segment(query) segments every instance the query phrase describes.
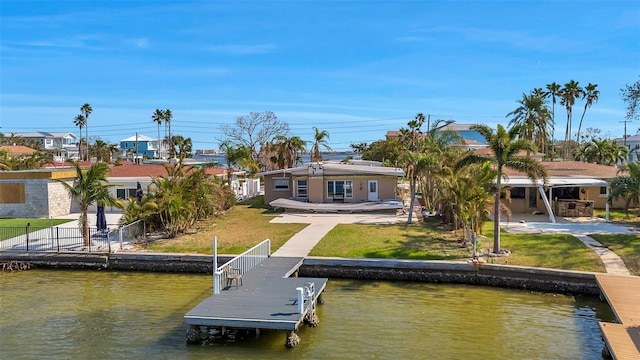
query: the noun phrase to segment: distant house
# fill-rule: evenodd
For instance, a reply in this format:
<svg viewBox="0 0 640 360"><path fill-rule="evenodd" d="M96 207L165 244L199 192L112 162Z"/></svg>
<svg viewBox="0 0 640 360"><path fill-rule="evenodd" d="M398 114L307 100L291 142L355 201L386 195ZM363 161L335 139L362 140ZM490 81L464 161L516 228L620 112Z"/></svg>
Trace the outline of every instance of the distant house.
<svg viewBox="0 0 640 360"><path fill-rule="evenodd" d="M436 129L436 131L440 132L448 130L457 132L463 140L457 143L457 146L466 145L470 145L466 148L473 149L478 148L482 148L486 141L484 137L476 130L470 128L475 124L459 124L452 120L448 120L445 126ZM396 138L400 138L401 134L400 130L394 130L386 132L386 139Z"/></svg>
<svg viewBox="0 0 640 360"><path fill-rule="evenodd" d="M619 138L615 139L616 143L622 146L622 145L626 146L629 152L628 162L637 162L640 158L640 135L632 135L625 138Z"/></svg>
<svg viewBox="0 0 640 360"><path fill-rule="evenodd" d="M153 179L158 177L167 176L167 172L165 166L156 164L128 164L119 166L113 166L107 179L110 184L114 185L110 191L114 197L125 200L135 196L136 192L137 184L140 183L145 194L149 191ZM245 172L241 171L231 173L231 187L239 200L257 196L260 191L260 183L259 179L250 179L245 177ZM227 170L222 168L215 168L209 167L205 169L205 173L210 176L214 176L226 182L228 178Z"/></svg>
<svg viewBox="0 0 640 360"><path fill-rule="evenodd" d="M368 165L358 165L333 162L313 162L298 167L264 172L257 175L264 177L264 187L265 203L274 205L274 201L281 199L295 200L299 203L318 204L354 204L387 200L397 200L397 180L405 175L403 169L383 167L378 163L369 162ZM292 207L299 204L289 203ZM288 205L279 207L288 207Z"/></svg>
<svg viewBox="0 0 640 360"><path fill-rule="evenodd" d="M20 145L11 145L7 146L0 146L0 151L6 151L11 155L15 157L20 157L29 156L37 152L37 151L29 147Z"/></svg>
<svg viewBox="0 0 640 360"><path fill-rule="evenodd" d="M123 158L131 160L135 162L140 162L145 158L156 158L160 157L160 139L155 139L141 134L137 134L130 137L120 140L119 146L120 144L121 155Z"/></svg>
<svg viewBox="0 0 640 360"><path fill-rule="evenodd" d="M67 132L26 132L24 133L15 133L14 136L19 136L25 139L31 139L39 142L43 150L54 151L54 161L61 162L69 159L76 160L79 158L79 154L77 137L73 133Z"/></svg>

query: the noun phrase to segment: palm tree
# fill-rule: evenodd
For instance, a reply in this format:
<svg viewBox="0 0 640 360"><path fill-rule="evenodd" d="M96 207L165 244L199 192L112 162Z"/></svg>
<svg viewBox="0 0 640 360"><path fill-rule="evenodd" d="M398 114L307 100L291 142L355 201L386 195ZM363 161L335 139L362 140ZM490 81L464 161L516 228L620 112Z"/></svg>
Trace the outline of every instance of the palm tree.
<svg viewBox="0 0 640 360"><path fill-rule="evenodd" d="M88 103L84 103L80 108L80 110L85 119L85 123L86 153L87 160L89 160L89 149L88 130L88 122L89 116L92 112L93 110L90 104Z"/></svg>
<svg viewBox="0 0 640 360"><path fill-rule="evenodd" d="M620 171L627 171L629 175L627 176L618 176L610 180L610 184L611 192L607 201L616 200L621 197L625 199L625 213L628 217L628 210L631 203L638 205L640 205L640 164L634 162L628 164L620 169ZM640 207L638 208L639 213L638 216L640 216Z"/></svg>
<svg viewBox="0 0 640 360"><path fill-rule="evenodd" d="M584 117L587 110L595 102L597 103L599 96L599 92L596 88L597 84L588 83L588 84L584 89L583 97L585 100L585 104L583 112L580 121L576 138L576 141L580 141L581 128Z"/></svg>
<svg viewBox="0 0 640 360"><path fill-rule="evenodd" d="M96 139L94 143L93 150L95 152L96 156L98 162L104 161L106 158L108 163L109 162L111 157L111 154L109 150L109 144L104 141L100 139Z"/></svg>
<svg viewBox="0 0 640 360"><path fill-rule="evenodd" d="M79 127L79 129L80 135L78 143L79 155L78 159L81 160L82 158L82 146L81 148L82 140L82 129L86 124L86 119L84 115L80 114L74 118L74 125Z"/></svg>
<svg viewBox="0 0 640 360"><path fill-rule="evenodd" d="M170 109L165 109L163 119L165 123L165 126L168 126L168 145L170 153L170 157L174 157L175 156L174 151L174 149L172 141L171 129L172 113Z"/></svg>
<svg viewBox="0 0 640 360"><path fill-rule="evenodd" d="M317 127L313 127L314 131L314 143L311 150L311 162L317 162L322 161L322 158L320 148L323 147L327 151L333 151L328 144L329 134L327 130L320 131Z"/></svg>
<svg viewBox="0 0 640 360"><path fill-rule="evenodd" d="M178 150L177 149L178 163L182 167L183 162L186 157L192 157L192 142L191 138L185 138L182 136L178 135L171 138L171 144L177 146ZM171 150L175 155L176 151L172 148Z"/></svg>
<svg viewBox="0 0 640 360"><path fill-rule="evenodd" d="M302 140L299 136L293 136L289 137L282 135L278 135L274 137L273 144L277 153L276 158L283 158L283 165L281 168L285 167L290 168L295 167L297 163L301 161L301 154L306 151L306 141Z"/></svg>
<svg viewBox="0 0 640 360"><path fill-rule="evenodd" d="M410 187L410 200L408 220L408 224L412 224L412 219L415 199L417 180L418 174L432 163L432 159L423 154L420 148L420 140L422 134L420 129L424 123L426 119L422 113L418 113L413 120L408 122L408 128L401 128L400 131L401 132L400 141L403 147L403 150L399 158L400 162L404 164L404 168L406 175L409 179Z"/></svg>
<svg viewBox="0 0 640 360"><path fill-rule="evenodd" d="M482 164L489 161L495 166L495 181L494 220L494 240L493 253L500 253L500 233L501 183L503 176L503 171L504 167L526 173L529 178L533 180L540 178L547 179L547 171L541 163L531 158L517 156L518 152L522 150L533 150L533 145L528 141L517 138L521 131L518 126L514 126L507 131L502 125L497 125L497 132L485 125L475 125L470 128L479 132L485 139L493 153L491 156L481 156L471 151L461 159L455 166L456 170L474 164Z"/></svg>
<svg viewBox="0 0 640 360"><path fill-rule="evenodd" d="M67 189L73 201L77 202L80 207L81 214L79 219L82 231L84 246L90 246L88 218L87 214L89 205L97 204L108 206L123 207L122 202L110 195L109 188L113 186L107 183L106 178L110 171L110 167L106 163L100 162L93 164L86 172L81 168L78 162L71 162L76 171L76 179L71 185L63 180L56 179Z"/></svg>
<svg viewBox="0 0 640 360"><path fill-rule="evenodd" d="M559 95L561 99L561 104L565 106L567 113L567 119L565 133L565 148L563 152L563 159L566 160L569 154L568 151L568 143L571 135L572 119L572 109L575 103L575 99L582 97L583 90L576 81L572 80L570 82L566 83L560 91Z"/></svg>
<svg viewBox="0 0 640 360"><path fill-rule="evenodd" d="M152 115L152 121L156 122L158 125L158 133L157 140L158 154L156 155L159 155L160 145L160 127L163 121L165 115L163 111L159 109L156 109Z"/></svg>
<svg viewBox="0 0 640 360"><path fill-rule="evenodd" d="M547 92L544 94L547 96L551 96L552 101L551 124L552 128L551 130L552 144L556 145L555 144L555 108L556 100L559 95L560 90L561 86L555 82L546 85ZM553 150L551 156L551 159L553 159ZM554 148L555 150L555 145Z"/></svg>
<svg viewBox="0 0 640 360"><path fill-rule="evenodd" d="M522 132L520 135L523 139L537 145L539 149L546 150L546 145L549 137L547 131L548 127L548 123L551 119L549 110L545 103L544 96L541 89L535 89L530 95L522 94L522 99L517 101L520 105L517 109L507 114L507 117L512 116L509 126L518 125ZM528 151L527 156L530 156Z"/></svg>
<svg viewBox="0 0 640 360"><path fill-rule="evenodd" d="M591 138L590 141L582 144L573 152L575 160L604 165L614 165L617 163L625 163L628 156L628 148L622 145L618 145L616 140Z"/></svg>

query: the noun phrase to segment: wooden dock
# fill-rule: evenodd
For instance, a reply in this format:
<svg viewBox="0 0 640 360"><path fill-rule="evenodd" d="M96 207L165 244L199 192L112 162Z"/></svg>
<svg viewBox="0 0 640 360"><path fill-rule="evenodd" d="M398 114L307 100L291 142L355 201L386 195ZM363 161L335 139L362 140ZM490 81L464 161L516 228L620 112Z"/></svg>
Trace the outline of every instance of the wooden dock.
<svg viewBox="0 0 640 360"><path fill-rule="evenodd" d="M236 289L235 283L221 291L219 295L214 295L204 300L184 316L185 322L190 325L191 336L195 336L195 330L202 334L202 328L224 336L226 332L240 330L255 331L258 336L261 329L283 330L287 331L287 339L285 345L290 346L291 337L297 338L295 332L309 314L299 312L297 288L308 286L312 282L315 290L310 302L309 310L314 311L311 315L315 317L315 305L322 293L329 279L323 278L306 278L290 277L296 272L303 262L303 258L276 257L270 257L242 276L242 286ZM297 345L294 338L293 346ZM189 332L187 341L194 342L189 340Z"/></svg>
<svg viewBox="0 0 640 360"><path fill-rule="evenodd" d="M605 298L611 307L616 317L617 323L608 323L600 322L599 325L602 332L605 343L612 358L621 360L632 359L640 359L640 277L634 276L616 276L603 274L599 274L595 276Z"/></svg>

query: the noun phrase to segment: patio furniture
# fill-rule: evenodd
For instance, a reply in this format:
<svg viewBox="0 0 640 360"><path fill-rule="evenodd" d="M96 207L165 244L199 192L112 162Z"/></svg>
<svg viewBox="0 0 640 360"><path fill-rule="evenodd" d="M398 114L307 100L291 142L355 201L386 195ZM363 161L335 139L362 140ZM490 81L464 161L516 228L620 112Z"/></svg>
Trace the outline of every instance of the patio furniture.
<svg viewBox="0 0 640 360"><path fill-rule="evenodd" d="M235 286L237 290L240 284L241 287L242 283L242 276L241 269L236 268L232 268L230 265L226 265L225 270L227 278L227 285L225 286L230 287L233 283L235 279Z"/></svg>

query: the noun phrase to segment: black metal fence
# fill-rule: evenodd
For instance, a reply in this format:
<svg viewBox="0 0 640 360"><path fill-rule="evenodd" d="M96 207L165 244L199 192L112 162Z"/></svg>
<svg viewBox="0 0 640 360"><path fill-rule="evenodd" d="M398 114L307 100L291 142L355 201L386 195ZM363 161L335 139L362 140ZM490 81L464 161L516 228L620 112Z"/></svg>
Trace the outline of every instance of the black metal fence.
<svg viewBox="0 0 640 360"><path fill-rule="evenodd" d="M111 231L99 230L94 227L90 227L88 237L85 239L80 228L62 227L40 227L26 226L24 227L0 227L0 251L10 250L30 252L41 251L67 252L72 251L96 253L104 253L111 252L112 246L112 242L117 242L119 239L118 230Z"/></svg>

